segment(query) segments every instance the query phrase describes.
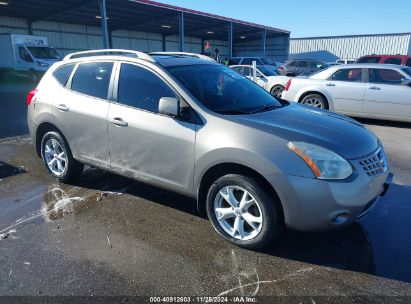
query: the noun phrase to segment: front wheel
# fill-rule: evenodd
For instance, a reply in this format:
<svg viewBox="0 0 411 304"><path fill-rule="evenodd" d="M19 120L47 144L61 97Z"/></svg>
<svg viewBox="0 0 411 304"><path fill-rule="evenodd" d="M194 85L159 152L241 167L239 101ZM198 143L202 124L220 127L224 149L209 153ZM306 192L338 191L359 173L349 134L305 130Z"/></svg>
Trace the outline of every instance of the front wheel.
<svg viewBox="0 0 411 304"><path fill-rule="evenodd" d="M253 178L241 175L230 174L222 177L215 181L210 188L207 197L206 206L208 216L215 230L225 239L239 246L250 249L258 249L266 246L275 240L283 231L282 217L276 201L267 194Z"/></svg>
<svg viewBox="0 0 411 304"><path fill-rule="evenodd" d="M66 182L77 177L81 175L84 166L73 158L71 151L67 143L63 137L60 133L54 131L50 131L45 134L42 139L41 146L41 154L46 167L51 175L57 180L61 182Z"/></svg>

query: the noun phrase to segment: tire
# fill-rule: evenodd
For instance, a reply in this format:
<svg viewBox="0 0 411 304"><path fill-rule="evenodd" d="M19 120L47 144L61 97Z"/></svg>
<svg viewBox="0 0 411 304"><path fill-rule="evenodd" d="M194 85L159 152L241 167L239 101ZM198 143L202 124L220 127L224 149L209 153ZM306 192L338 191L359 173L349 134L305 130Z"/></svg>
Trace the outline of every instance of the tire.
<svg viewBox="0 0 411 304"><path fill-rule="evenodd" d="M231 174L222 177L215 181L211 186L208 192L206 203L207 214L214 228L221 237L238 246L253 250L260 249L271 243L283 233L283 223L279 203L270 197L261 187L257 181L250 177L235 174ZM237 208L233 209L225 198L230 191L233 195L235 200L230 199L237 204ZM247 192L246 197L249 202L243 209L238 208L245 191ZM227 218L221 218L223 210ZM231 229L238 223L238 229ZM216 217L220 215L220 220Z"/></svg>
<svg viewBox="0 0 411 304"><path fill-rule="evenodd" d="M42 139L41 144L41 155L45 165L50 174L59 182L67 182L71 180L75 179L81 175L83 171L84 165L75 160L72 155L70 148L63 136L59 132L51 131L45 134Z"/></svg>
<svg viewBox="0 0 411 304"><path fill-rule="evenodd" d="M309 94L306 96L304 96L300 102L302 104L314 107L328 110L328 103L326 99L321 95L317 94L313 93L315 94Z"/></svg>
<svg viewBox="0 0 411 304"><path fill-rule="evenodd" d="M274 85L270 91L270 94L275 97L281 99L281 95L285 88L284 86L280 85L275 85L275 87Z"/></svg>

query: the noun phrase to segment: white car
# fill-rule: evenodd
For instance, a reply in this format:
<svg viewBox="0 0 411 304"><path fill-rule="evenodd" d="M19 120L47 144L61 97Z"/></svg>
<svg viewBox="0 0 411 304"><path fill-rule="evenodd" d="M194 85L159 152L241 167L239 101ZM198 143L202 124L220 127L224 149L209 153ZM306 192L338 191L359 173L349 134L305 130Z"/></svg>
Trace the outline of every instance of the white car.
<svg viewBox="0 0 411 304"><path fill-rule="evenodd" d="M356 59L339 59L335 61L337 62L335 63L340 64L352 64L356 63Z"/></svg>
<svg viewBox="0 0 411 304"><path fill-rule="evenodd" d="M267 66L257 65L256 74L256 83L263 88L269 92L274 96L281 99L281 95L290 77L278 75L277 73ZM242 75L252 80L253 78L253 65L234 65L229 67Z"/></svg>
<svg viewBox="0 0 411 304"><path fill-rule="evenodd" d="M319 108L326 109L351 116L391 120L411 122L411 68L406 66L373 64L352 64L335 66L307 77L297 77L289 80L282 94L282 99L289 101L294 101Z"/></svg>

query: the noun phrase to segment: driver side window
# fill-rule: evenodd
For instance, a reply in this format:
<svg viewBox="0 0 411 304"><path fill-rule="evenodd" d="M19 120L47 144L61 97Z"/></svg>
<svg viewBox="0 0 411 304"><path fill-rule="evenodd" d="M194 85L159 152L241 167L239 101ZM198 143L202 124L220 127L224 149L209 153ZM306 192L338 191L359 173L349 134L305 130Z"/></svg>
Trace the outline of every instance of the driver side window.
<svg viewBox="0 0 411 304"><path fill-rule="evenodd" d="M124 105L156 113L158 113L159 100L163 97L178 97L168 84L167 84L158 76L152 72L142 67L131 64L122 63L120 71L118 86L117 102L118 102Z"/></svg>

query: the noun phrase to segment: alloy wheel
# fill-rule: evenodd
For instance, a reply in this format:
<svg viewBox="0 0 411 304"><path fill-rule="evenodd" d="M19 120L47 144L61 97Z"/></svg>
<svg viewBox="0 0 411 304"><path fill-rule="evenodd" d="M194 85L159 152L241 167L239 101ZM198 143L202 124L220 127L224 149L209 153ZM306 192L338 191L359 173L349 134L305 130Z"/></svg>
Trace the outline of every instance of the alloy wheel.
<svg viewBox="0 0 411 304"><path fill-rule="evenodd" d="M261 231L263 224L263 218L261 209L258 201L245 189L238 186L230 185L221 189L216 196L214 203L214 212L218 222L222 229L232 237L239 240L250 240L256 237Z"/></svg>
<svg viewBox="0 0 411 304"><path fill-rule="evenodd" d="M67 165L67 158L66 154L61 145L56 139L50 138L46 143L44 147L44 155L47 165L51 172L57 176L61 176L65 172Z"/></svg>

